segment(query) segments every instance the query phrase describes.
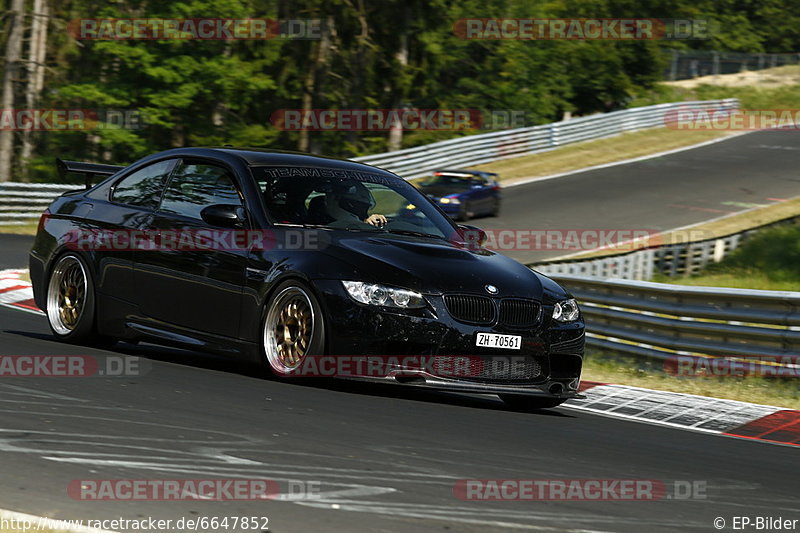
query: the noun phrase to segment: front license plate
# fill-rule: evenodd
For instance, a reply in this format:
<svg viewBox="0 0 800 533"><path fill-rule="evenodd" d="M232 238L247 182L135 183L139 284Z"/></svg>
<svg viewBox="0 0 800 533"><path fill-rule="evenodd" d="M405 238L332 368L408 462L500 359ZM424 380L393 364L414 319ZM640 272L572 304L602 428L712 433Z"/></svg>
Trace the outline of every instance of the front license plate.
<svg viewBox="0 0 800 533"><path fill-rule="evenodd" d="M509 349L513 349L517 350L521 349L522 336L497 334L493 333L478 332L476 339L476 346L481 347Z"/></svg>

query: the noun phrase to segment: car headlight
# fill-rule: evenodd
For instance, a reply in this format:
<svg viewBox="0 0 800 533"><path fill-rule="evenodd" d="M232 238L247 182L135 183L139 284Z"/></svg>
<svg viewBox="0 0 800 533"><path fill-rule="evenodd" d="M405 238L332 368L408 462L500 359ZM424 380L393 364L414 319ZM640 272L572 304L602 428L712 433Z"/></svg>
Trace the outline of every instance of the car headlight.
<svg viewBox="0 0 800 533"><path fill-rule="evenodd" d="M426 302L423 296L416 292L405 289L397 288L376 284L354 281L342 281L343 286L351 297L358 302L366 304L407 309L425 307Z"/></svg>
<svg viewBox="0 0 800 533"><path fill-rule="evenodd" d="M439 200L441 204L460 204L460 200L458 198L454 197L444 197Z"/></svg>
<svg viewBox="0 0 800 533"><path fill-rule="evenodd" d="M562 322L569 322L577 320L580 314L578 304L573 298L555 303L553 310L552 318L557 321Z"/></svg>

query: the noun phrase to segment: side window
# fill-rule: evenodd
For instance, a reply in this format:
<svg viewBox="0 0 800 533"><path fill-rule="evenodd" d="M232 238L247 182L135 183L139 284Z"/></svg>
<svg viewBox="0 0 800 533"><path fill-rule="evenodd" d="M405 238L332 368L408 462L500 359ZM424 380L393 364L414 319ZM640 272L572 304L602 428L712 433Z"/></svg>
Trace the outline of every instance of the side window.
<svg viewBox="0 0 800 533"><path fill-rule="evenodd" d="M201 219L201 211L208 206L218 204L242 206L242 202L236 188L230 171L222 167L204 163L190 163L184 162L176 171L171 179L163 198L160 210L164 212L177 214L196 219Z"/></svg>
<svg viewBox="0 0 800 533"><path fill-rule="evenodd" d="M145 167L122 179L114 188L111 199L115 202L135 206L150 208L157 207L166 182L177 161L173 159L160 162Z"/></svg>

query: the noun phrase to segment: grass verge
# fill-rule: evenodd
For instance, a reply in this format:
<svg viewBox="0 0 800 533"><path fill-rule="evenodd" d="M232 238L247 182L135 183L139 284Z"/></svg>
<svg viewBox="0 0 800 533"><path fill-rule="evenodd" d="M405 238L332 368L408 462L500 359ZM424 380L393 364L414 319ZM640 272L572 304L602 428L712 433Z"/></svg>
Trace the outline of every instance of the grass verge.
<svg viewBox="0 0 800 533"><path fill-rule="evenodd" d="M753 71L745 71L730 74L705 76L696 78L663 83L663 85L687 89L692 89L704 85L736 88L747 87L757 87L766 89L789 85L797 85L800 81L800 65L787 65L778 67Z"/></svg>
<svg viewBox="0 0 800 533"><path fill-rule="evenodd" d="M800 270L797 265L800 264L800 225L782 225L762 230L751 237L720 262L709 266L700 274L676 278L659 277L656 281L684 285L728 287L770 290L800 291Z"/></svg>
<svg viewBox="0 0 800 533"><path fill-rule="evenodd" d="M590 353L585 360L582 379L588 381L596 381L651 389L742 401L795 409L800 409L800 383L797 379L752 377L740 378L716 377L679 377L664 373L660 362L639 360L629 357L597 353Z"/></svg>
<svg viewBox="0 0 800 533"><path fill-rule="evenodd" d="M29 235L35 235L38 225L38 221L19 225L6 225L0 224L0 233L6 234Z"/></svg>
<svg viewBox="0 0 800 533"><path fill-rule="evenodd" d="M767 274L752 269L728 273L714 274L704 274L672 278L662 275L653 276L652 282L665 283L690 286L715 287L784 291L800 291L800 280L792 281L777 281L770 278Z"/></svg>
<svg viewBox="0 0 800 533"><path fill-rule="evenodd" d="M616 162L692 145L730 135L730 132L704 131L687 131L664 128L652 128L601 139L570 144L547 152L513 158L471 167L478 170L498 173L505 184L525 178L540 177L582 169L587 167Z"/></svg>
<svg viewBox="0 0 800 533"><path fill-rule="evenodd" d="M800 109L800 67L794 65L748 73L739 73L721 76L674 82L665 82L657 84L653 87L639 92L629 104L630 107L636 107L670 102L696 100L705 100L727 98L739 98L741 109Z"/></svg>

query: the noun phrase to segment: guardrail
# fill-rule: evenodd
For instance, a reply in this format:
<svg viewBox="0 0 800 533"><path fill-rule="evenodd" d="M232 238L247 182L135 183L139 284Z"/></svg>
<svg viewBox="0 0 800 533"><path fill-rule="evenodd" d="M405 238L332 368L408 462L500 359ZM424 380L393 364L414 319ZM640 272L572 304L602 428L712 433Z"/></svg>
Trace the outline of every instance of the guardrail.
<svg viewBox="0 0 800 533"><path fill-rule="evenodd" d="M664 360L680 355L695 355L705 357L723 357L747 360L759 356L773 357L798 356L800 352L800 292L754 290L680 286L648 282L576 276L554 275L554 279L570 291L579 302L587 324L587 345L600 349Z"/></svg>
<svg viewBox="0 0 800 533"><path fill-rule="evenodd" d="M790 53L771 54L763 53L746 53L688 50L672 50L665 53L671 56L669 61L670 65L664 72L665 78L672 81L712 75L720 75L759 70L800 63L800 53Z"/></svg>
<svg viewBox="0 0 800 533"><path fill-rule="evenodd" d="M70 190L82 188L78 185L44 184L36 184L9 182L2 182L0 186L0 224L7 225L28 224L37 219L48 205L59 195Z"/></svg>
<svg viewBox="0 0 800 533"><path fill-rule="evenodd" d="M628 109L583 117L531 127L468 136L392 152L355 158L354 160L387 169L408 179L423 177L438 168L472 166L529 154L547 151L566 144L612 136L626 132L667 125L668 114L680 110L723 110L738 109L738 99L714 100L668 103Z"/></svg>
<svg viewBox="0 0 800 533"><path fill-rule="evenodd" d="M500 131L466 136L403 150L354 158L354 160L387 169L407 179L413 179L427 175L437 168L471 166L550 150L566 144L611 136L626 132L666 125L667 114L679 110L726 110L738 108L738 99L715 100L667 103L600 114L531 127ZM45 184L8 183L0 183L0 224L23 224L37 218L50 201L60 194L77 186Z"/></svg>

